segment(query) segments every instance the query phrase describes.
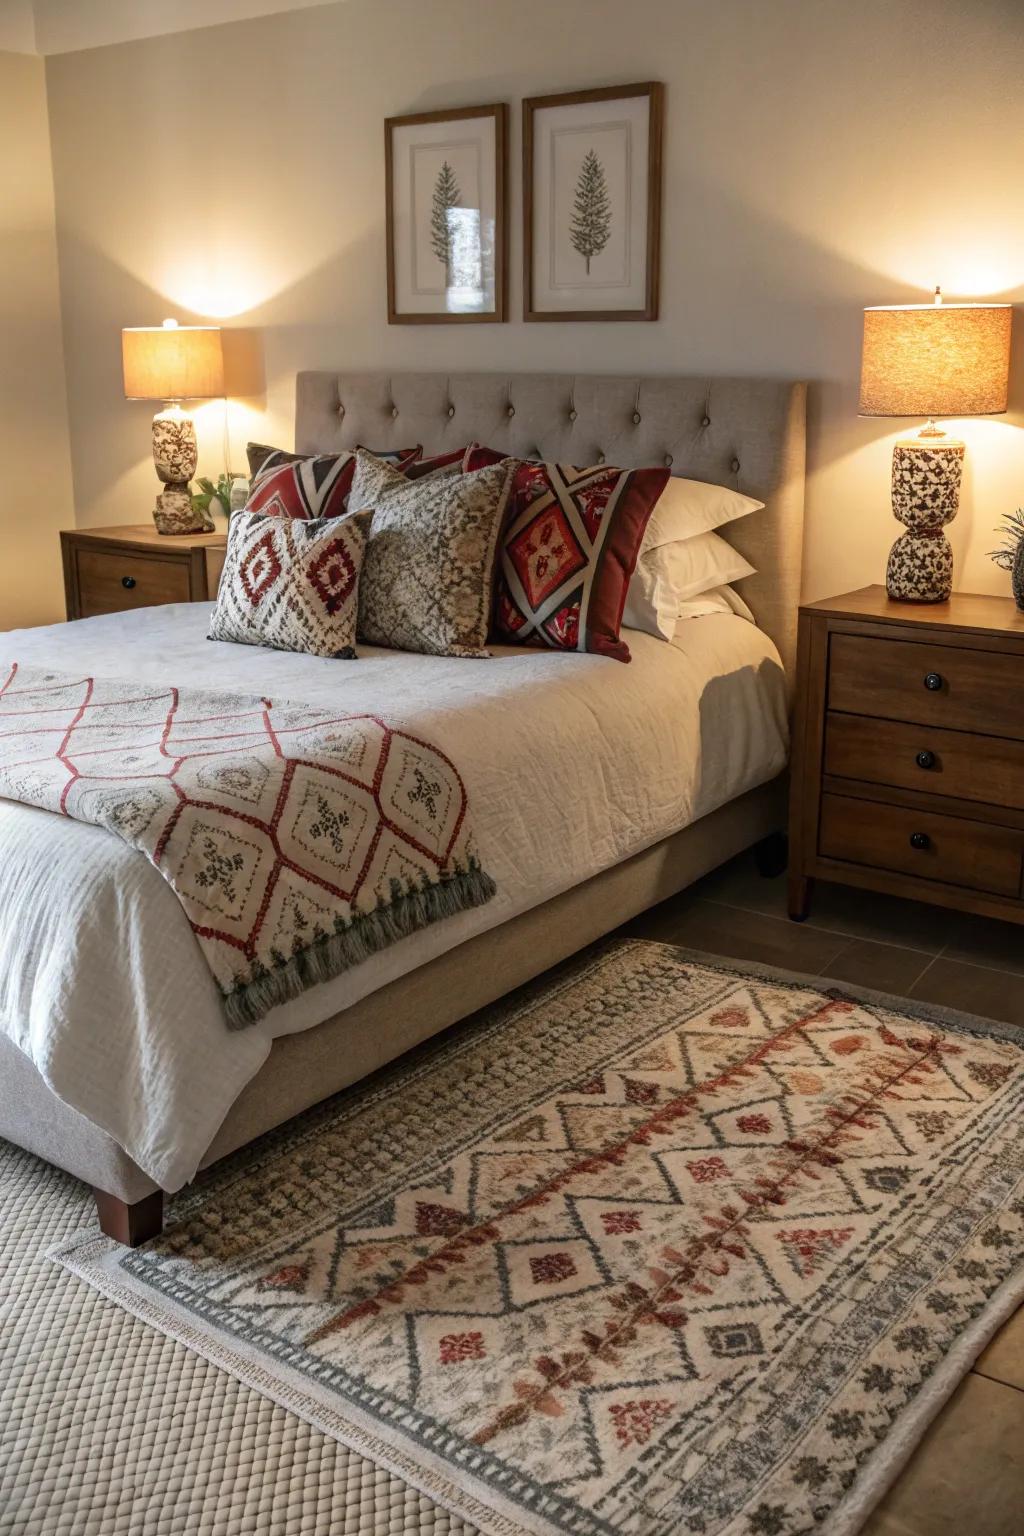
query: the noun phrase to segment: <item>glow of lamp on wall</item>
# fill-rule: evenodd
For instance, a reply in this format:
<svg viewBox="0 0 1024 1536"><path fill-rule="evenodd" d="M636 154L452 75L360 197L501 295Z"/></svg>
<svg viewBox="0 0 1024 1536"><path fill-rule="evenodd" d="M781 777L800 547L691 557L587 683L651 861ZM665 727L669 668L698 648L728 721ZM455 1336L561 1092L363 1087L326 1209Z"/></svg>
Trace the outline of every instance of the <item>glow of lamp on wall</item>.
<svg viewBox="0 0 1024 1536"><path fill-rule="evenodd" d="M948 599L952 592L953 554L944 529L957 515L965 445L938 427L934 419L1005 413L1007 405L1012 309L1006 304L943 304L938 287L932 304L870 307L864 310L859 415L929 418L916 437L899 439L894 447L892 466L892 513L908 530L893 545L887 565L887 590L892 599L930 603Z"/></svg>

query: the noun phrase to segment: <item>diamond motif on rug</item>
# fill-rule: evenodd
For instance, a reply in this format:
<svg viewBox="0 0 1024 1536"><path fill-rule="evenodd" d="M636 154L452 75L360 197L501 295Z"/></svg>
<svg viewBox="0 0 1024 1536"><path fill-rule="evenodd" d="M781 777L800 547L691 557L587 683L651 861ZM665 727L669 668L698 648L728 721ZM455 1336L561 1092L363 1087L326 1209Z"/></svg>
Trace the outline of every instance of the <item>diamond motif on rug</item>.
<svg viewBox="0 0 1024 1536"><path fill-rule="evenodd" d="M758 1326L754 1323L738 1323L736 1324L713 1325L704 1327L704 1335L713 1354L721 1358L737 1358L763 1354L765 1349Z"/></svg>

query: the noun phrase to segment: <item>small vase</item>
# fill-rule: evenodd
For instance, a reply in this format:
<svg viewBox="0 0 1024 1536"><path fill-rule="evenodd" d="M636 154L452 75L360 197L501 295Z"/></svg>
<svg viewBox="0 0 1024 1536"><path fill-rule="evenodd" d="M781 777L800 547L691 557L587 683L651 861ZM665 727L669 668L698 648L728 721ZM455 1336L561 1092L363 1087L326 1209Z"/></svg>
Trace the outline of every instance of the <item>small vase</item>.
<svg viewBox="0 0 1024 1536"><path fill-rule="evenodd" d="M1018 610L1024 611L1024 539L1020 540L1015 553L1011 570L1011 590Z"/></svg>

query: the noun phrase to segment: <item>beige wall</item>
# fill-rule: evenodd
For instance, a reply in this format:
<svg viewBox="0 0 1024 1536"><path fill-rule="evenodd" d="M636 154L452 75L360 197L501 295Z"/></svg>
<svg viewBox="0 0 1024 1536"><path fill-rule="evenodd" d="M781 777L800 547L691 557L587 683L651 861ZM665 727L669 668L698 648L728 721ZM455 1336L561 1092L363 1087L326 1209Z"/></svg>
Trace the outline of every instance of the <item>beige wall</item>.
<svg viewBox="0 0 1024 1536"><path fill-rule="evenodd" d="M0 51L0 303L0 629L54 621L64 617L58 530L74 524L60 321L53 196L43 61L27 54Z"/></svg>
<svg viewBox="0 0 1024 1536"><path fill-rule="evenodd" d="M324 0L0 0L0 4L25 6L32 11L37 50L44 54L64 52L129 40L154 36L324 3Z"/></svg>
<svg viewBox="0 0 1024 1536"><path fill-rule="evenodd" d="M950 297L1024 298L1024 199L1022 195L1024 36L1019 0L717 0L352 0L339 4L52 58L48 62L73 450L80 522L145 518L152 503L147 407L120 399L118 332L121 325L202 316L263 329L268 385L265 420L239 405L232 409L236 465L246 432L289 440L294 372L302 366L512 368L772 374L813 380L805 591L813 597L879 578L894 529L888 507L889 456L900 425L856 417L861 306L919 298L938 281ZM520 312L519 99L526 94L649 78L667 82L662 319L657 323L388 328L385 321L382 118L405 111L504 99L513 103L512 314ZM1012 415L963 424L969 450L961 516L953 530L961 587L1005 591L1006 577L985 560L999 515L1024 501L1024 338L1018 337ZM220 467L220 406L199 410L203 471Z"/></svg>
<svg viewBox="0 0 1024 1536"><path fill-rule="evenodd" d="M35 24L32 0L3 0L0 4L0 51L9 51L25 53L36 53Z"/></svg>

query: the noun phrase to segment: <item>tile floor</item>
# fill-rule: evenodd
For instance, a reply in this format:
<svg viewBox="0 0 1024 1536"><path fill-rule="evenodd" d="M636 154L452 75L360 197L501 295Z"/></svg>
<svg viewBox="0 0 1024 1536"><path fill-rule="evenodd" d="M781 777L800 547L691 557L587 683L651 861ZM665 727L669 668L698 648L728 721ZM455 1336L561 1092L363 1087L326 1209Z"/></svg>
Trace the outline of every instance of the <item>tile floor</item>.
<svg viewBox="0 0 1024 1536"><path fill-rule="evenodd" d="M840 887L818 884L806 923L790 923L785 912L785 878L762 879L749 853L716 871L690 889L633 921L622 932L871 987L1024 1026L1024 928ZM1024 1536L1024 1308L994 1338L935 1422L861 1536Z"/></svg>

